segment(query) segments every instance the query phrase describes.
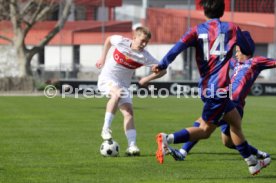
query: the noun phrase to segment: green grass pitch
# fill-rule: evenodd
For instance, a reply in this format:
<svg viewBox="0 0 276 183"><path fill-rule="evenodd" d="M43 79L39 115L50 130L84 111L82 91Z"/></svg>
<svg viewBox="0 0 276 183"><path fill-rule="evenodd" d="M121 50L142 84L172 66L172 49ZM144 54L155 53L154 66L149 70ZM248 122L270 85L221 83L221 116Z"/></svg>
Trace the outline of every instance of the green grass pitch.
<svg viewBox="0 0 276 183"><path fill-rule="evenodd" d="M51 99L44 97L13 97L0 97L0 183L101 183L105 182L124 183L140 182L144 183L161 182L171 183L204 182L246 182L257 182L276 182L276 165L275 161L276 153L276 97L248 97L245 112L243 123L244 132L249 142L264 151L269 152L272 156L272 164L256 176L251 176L244 161L236 151L225 148L221 142L219 129L207 140L201 141L191 152L184 162L175 162L172 157L167 156L163 165L158 164L155 158L156 145L154 136L159 132L173 132L192 125L193 121L199 117L201 113L202 102L198 99L192 99L171 97L164 99L148 98L144 99L134 98L135 123L137 130L137 143L141 150L141 157L125 157L124 152L127 147L127 142L123 131L122 116L118 112L112 127L114 139L120 144L120 157L112 158L102 157L99 152L99 148L102 141L100 135L106 103L106 99L86 99L64 98L58 97ZM174 145L175 148L181 145Z"/></svg>

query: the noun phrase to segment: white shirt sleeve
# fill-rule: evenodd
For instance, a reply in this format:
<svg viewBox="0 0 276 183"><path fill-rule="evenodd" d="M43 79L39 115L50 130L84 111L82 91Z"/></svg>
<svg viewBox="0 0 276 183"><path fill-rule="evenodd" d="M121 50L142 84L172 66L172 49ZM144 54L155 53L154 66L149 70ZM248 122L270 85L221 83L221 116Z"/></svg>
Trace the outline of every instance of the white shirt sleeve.
<svg viewBox="0 0 276 183"><path fill-rule="evenodd" d="M122 43L123 37L119 35L113 35L112 37L111 35L110 41L113 46L115 46L119 44L121 41Z"/></svg>
<svg viewBox="0 0 276 183"><path fill-rule="evenodd" d="M145 64L143 65L148 66L149 66L149 67L153 65L153 64L157 64L160 62L152 56L149 52L145 50L145 58L146 56Z"/></svg>

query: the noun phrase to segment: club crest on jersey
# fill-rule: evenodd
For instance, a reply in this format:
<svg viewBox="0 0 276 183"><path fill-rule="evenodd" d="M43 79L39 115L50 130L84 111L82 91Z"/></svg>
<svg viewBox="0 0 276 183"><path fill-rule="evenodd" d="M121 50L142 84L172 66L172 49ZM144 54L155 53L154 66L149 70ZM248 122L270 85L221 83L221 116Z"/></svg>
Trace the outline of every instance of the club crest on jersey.
<svg viewBox="0 0 276 183"><path fill-rule="evenodd" d="M127 56L123 54L117 49L116 48L113 54L113 57L116 62L121 65L129 69L135 69L141 67L143 64L137 62L133 60Z"/></svg>

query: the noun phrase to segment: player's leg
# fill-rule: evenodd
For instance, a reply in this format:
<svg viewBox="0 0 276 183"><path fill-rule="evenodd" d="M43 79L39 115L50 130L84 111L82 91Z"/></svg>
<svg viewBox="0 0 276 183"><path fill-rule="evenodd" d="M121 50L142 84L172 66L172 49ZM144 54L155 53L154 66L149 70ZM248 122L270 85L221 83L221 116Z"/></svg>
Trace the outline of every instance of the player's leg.
<svg viewBox="0 0 276 183"><path fill-rule="evenodd" d="M233 142L236 148L247 163L249 167L253 167L254 166L258 163L256 157L253 156L251 152L251 151L242 131L241 124L241 117L235 107L234 109L232 109L224 115L224 119L227 121L230 126L230 135Z"/></svg>
<svg viewBox="0 0 276 183"><path fill-rule="evenodd" d="M161 165L164 161L164 157L167 151L169 151L172 156L177 160L183 160L183 156L179 153L178 154L178 150L168 147L168 144L173 144L184 143L190 141L196 141L201 139L205 139L209 138L212 133L216 128L215 124L205 122L202 118L199 118L200 123L200 127L189 127L176 132L170 134L160 133L157 135L156 140L158 147L157 151L156 152L156 157L158 161Z"/></svg>
<svg viewBox="0 0 276 183"><path fill-rule="evenodd" d="M136 156L140 155L140 150L137 146L136 139L137 134L134 122L133 110L132 101L130 97L126 97L121 99L118 105L119 105L119 108L123 116L124 120L124 129L125 133L128 143L128 147L126 150L126 154L130 156Z"/></svg>
<svg viewBox="0 0 276 183"><path fill-rule="evenodd" d="M271 159L269 158L271 157L266 158L263 160L258 160L252 153L249 145L245 139L241 126L241 118L236 108L235 108L228 112L224 115L224 119L229 123L230 127L230 135L235 147L239 152L240 154L244 159L249 167L249 172L253 175L254 175L260 172L260 170L270 164Z"/></svg>
<svg viewBox="0 0 276 183"><path fill-rule="evenodd" d="M183 145L179 151L184 157L183 159L185 158L192 148L196 145L198 141L189 141L183 144ZM200 122L197 122L200 120L198 120L193 123L193 127L198 127L200 126Z"/></svg>
<svg viewBox="0 0 276 183"><path fill-rule="evenodd" d="M232 141L230 134L230 126L225 122L224 124L220 126L221 128L221 135L222 143L227 147L231 149L236 149L235 146ZM249 146L251 153L257 157L259 159L264 159L269 157L271 156L267 153L259 150L253 146L249 144Z"/></svg>
<svg viewBox="0 0 276 183"><path fill-rule="evenodd" d="M230 134L230 127L225 120L221 120L220 123L221 123L220 127L221 131L221 139L224 146L231 149L235 149L235 146L232 141Z"/></svg>
<svg viewBox="0 0 276 183"><path fill-rule="evenodd" d="M106 105L106 109L105 113L104 122L102 130L101 135L104 140L108 140L112 138L112 136L111 125L115 114L117 110L118 103L120 99L121 93L121 89L115 81L111 80L103 80L99 79L98 83L98 87L102 94L103 94L109 97L109 99Z"/></svg>
<svg viewBox="0 0 276 183"><path fill-rule="evenodd" d="M224 117L221 121L220 119L219 125L221 130L221 135L222 143L227 147L232 149L236 149L236 148L232 140L230 132L230 126ZM226 113L227 112L231 111L234 107L235 106L238 113L239 113L240 119L240 125L243 115L243 106L237 105L234 103L232 101L226 109Z"/></svg>
<svg viewBox="0 0 276 183"><path fill-rule="evenodd" d="M224 146L231 149L235 149L235 146L232 141L231 137L223 133L221 133L221 139Z"/></svg>
<svg viewBox="0 0 276 183"><path fill-rule="evenodd" d="M192 127L186 128L171 134L159 133L156 138L156 143L157 141L158 148L156 152L156 157L158 161L161 165L164 161L164 157L168 149L173 153L169 153L174 157L175 157L174 151L171 150L171 148L168 148L168 144L170 144L175 143L173 144L184 143L190 141L196 141L202 139L207 139L213 132L216 128L215 122L222 116L224 107L223 104L224 101L222 101L219 99L206 99L206 100L203 98L204 105L202 115L199 120L201 126L197 127Z"/></svg>
<svg viewBox="0 0 276 183"><path fill-rule="evenodd" d="M178 150L173 148L169 146L168 147L168 151L173 157L176 161L183 161L186 157L189 151L197 144L198 140L196 141L189 141L183 144L183 146ZM196 121L195 123L194 121L193 127L199 127L200 125L200 123Z"/></svg>
<svg viewBox="0 0 276 183"><path fill-rule="evenodd" d="M169 151L172 156L173 156L175 160L180 161L184 160L187 155L193 147L197 144L198 140L194 140L196 141L189 141L183 144L182 148L181 148L178 150L171 147L169 147ZM209 138L212 133L214 129L213 127L211 128L207 128L207 126L203 124L201 127L202 129L203 127L204 131L202 134L205 136L201 136L200 139L205 139ZM201 118L198 119L198 120L194 122L193 127L200 127L201 121L203 123Z"/></svg>
<svg viewBox="0 0 276 183"><path fill-rule="evenodd" d="M167 138L168 144L175 143L173 144L183 143L189 141L196 141L202 139L208 139L213 132L216 128L216 125L215 125L211 123L207 122L201 118L199 118L198 121L200 122L200 126L198 127L189 127L179 131L172 133L174 134L169 134Z"/></svg>

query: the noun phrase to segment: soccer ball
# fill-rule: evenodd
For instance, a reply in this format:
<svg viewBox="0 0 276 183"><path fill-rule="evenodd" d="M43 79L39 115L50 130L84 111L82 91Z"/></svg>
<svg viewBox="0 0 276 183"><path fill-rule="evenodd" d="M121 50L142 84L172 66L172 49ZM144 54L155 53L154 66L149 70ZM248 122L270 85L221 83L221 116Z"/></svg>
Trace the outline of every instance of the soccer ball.
<svg viewBox="0 0 276 183"><path fill-rule="evenodd" d="M100 151L101 155L105 156L106 157L115 157L119 155L119 144L115 141L111 139L112 140L106 140L102 143L100 147Z"/></svg>

